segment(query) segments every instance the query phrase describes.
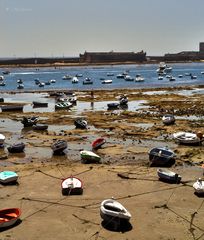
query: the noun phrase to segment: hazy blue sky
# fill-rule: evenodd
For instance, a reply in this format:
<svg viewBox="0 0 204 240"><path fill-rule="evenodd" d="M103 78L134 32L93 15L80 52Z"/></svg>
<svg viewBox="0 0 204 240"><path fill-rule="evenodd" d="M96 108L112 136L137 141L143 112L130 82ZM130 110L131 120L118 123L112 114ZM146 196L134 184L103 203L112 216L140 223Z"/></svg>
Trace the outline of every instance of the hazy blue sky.
<svg viewBox="0 0 204 240"><path fill-rule="evenodd" d="M162 55L169 52L173 53L185 50L191 50L198 51L200 42L204 41L204 0L31 0L0 0L0 57L5 57L50 56L77 56L85 51L138 51L143 50L147 52L147 55Z"/></svg>

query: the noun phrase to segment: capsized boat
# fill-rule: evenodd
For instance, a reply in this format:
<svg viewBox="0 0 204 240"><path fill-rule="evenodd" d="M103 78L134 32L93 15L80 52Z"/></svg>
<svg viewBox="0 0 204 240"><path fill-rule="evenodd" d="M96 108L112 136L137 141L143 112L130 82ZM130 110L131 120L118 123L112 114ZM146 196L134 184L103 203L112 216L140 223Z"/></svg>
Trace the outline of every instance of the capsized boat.
<svg viewBox="0 0 204 240"><path fill-rule="evenodd" d="M21 210L18 208L8 208L6 209L1 209L0 212L0 229L3 228L11 226L15 224L19 218L21 214Z"/></svg>
<svg viewBox="0 0 204 240"><path fill-rule="evenodd" d="M83 163L99 163L101 159L101 157L93 152L92 151L82 150L84 151L80 151L81 159Z"/></svg>
<svg viewBox="0 0 204 240"><path fill-rule="evenodd" d="M7 148L7 149L9 152L10 153L18 153L23 152L25 148L25 145L22 141L21 143L17 143L12 145Z"/></svg>
<svg viewBox="0 0 204 240"><path fill-rule="evenodd" d="M199 131L196 135L196 133L186 132L178 132L173 134L173 137L178 143L188 145L198 145L202 143L203 140L204 142L204 137L202 133L200 132Z"/></svg>
<svg viewBox="0 0 204 240"><path fill-rule="evenodd" d="M171 150L166 147L154 147L156 148L152 148L149 152L149 159L152 165L156 165L161 166L167 165L174 162L175 160L176 154Z"/></svg>
<svg viewBox="0 0 204 240"><path fill-rule="evenodd" d="M101 147L102 145L106 143L106 140L103 138L98 138L92 142L92 149L97 149Z"/></svg>
<svg viewBox="0 0 204 240"><path fill-rule="evenodd" d="M16 172L10 171L4 171L0 172L0 183L6 184L14 182L16 182L18 178L18 174Z"/></svg>
<svg viewBox="0 0 204 240"><path fill-rule="evenodd" d="M73 176L71 176L63 180L61 184L62 192L63 195L67 195L82 194L83 192L83 184L81 180L80 179Z"/></svg>
<svg viewBox="0 0 204 240"><path fill-rule="evenodd" d="M163 169L159 168L161 169L157 169L157 173L160 180L168 181L174 183L179 183L181 180L181 176L178 174L174 172L167 169Z"/></svg>
<svg viewBox="0 0 204 240"><path fill-rule="evenodd" d="M60 154L62 154L65 149L67 148L67 142L64 140L58 140L52 144L51 147L53 151L53 152L55 155Z"/></svg>
<svg viewBox="0 0 204 240"><path fill-rule="evenodd" d="M204 179L203 181L200 177L193 185L193 187L195 191L195 193L197 193L199 195L204 194Z"/></svg>
<svg viewBox="0 0 204 240"><path fill-rule="evenodd" d="M114 221L118 221L122 220L129 221L131 217L131 215L127 209L120 203L117 201L113 199L107 199L103 201L102 202L100 208L100 214L102 219L107 222Z"/></svg>

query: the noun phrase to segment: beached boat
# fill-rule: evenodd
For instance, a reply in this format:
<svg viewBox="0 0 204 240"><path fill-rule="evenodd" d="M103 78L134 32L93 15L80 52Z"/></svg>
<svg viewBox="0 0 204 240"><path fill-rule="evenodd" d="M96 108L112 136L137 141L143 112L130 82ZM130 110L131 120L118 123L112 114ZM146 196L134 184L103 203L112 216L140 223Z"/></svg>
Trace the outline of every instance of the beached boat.
<svg viewBox="0 0 204 240"><path fill-rule="evenodd" d="M48 128L48 124L43 124L37 123L32 126L33 130L42 130L40 131L44 130L47 130Z"/></svg>
<svg viewBox="0 0 204 240"><path fill-rule="evenodd" d="M92 149L96 149L95 150L99 148L104 144L106 143L106 140L103 138L97 138L96 140L92 142Z"/></svg>
<svg viewBox="0 0 204 240"><path fill-rule="evenodd" d="M74 124L76 128L85 129L87 128L87 124L88 124L86 120L82 118L77 118L79 119L75 119Z"/></svg>
<svg viewBox="0 0 204 240"><path fill-rule="evenodd" d="M202 194L203 196L204 192L204 179L203 181L200 177L193 185L193 187L195 191L196 194L201 195Z"/></svg>
<svg viewBox="0 0 204 240"><path fill-rule="evenodd" d="M25 144L22 142L20 143L14 144L8 147L7 146L7 150L10 152L8 153L18 153L23 152L25 148Z"/></svg>
<svg viewBox="0 0 204 240"><path fill-rule="evenodd" d="M20 217L21 213L21 210L18 208L8 208L6 209L1 209L0 212L0 229L4 228L9 227L15 224Z"/></svg>
<svg viewBox="0 0 204 240"><path fill-rule="evenodd" d="M0 134L0 148L3 147L4 147L5 136L2 134Z"/></svg>
<svg viewBox="0 0 204 240"><path fill-rule="evenodd" d="M128 103L128 97L124 96L121 96L119 99L119 104L122 105L127 105Z"/></svg>
<svg viewBox="0 0 204 240"><path fill-rule="evenodd" d="M72 107L74 105L72 103L68 101L63 101L65 102L57 102L55 105L55 109L59 109L57 110L62 109L68 109Z"/></svg>
<svg viewBox="0 0 204 240"><path fill-rule="evenodd" d="M82 150L84 151L80 151L81 159L83 163L99 163L101 159L101 157L93 152L92 151Z"/></svg>
<svg viewBox="0 0 204 240"><path fill-rule="evenodd" d="M65 149L67 148L67 142L64 140L58 140L52 144L51 147L53 151L53 154L57 155L59 154L63 154Z"/></svg>
<svg viewBox="0 0 204 240"><path fill-rule="evenodd" d="M174 115L170 114L167 114L162 117L162 122L166 125L170 125L175 123L175 119Z"/></svg>
<svg viewBox="0 0 204 240"><path fill-rule="evenodd" d="M73 195L77 194L76 195L84 193L83 192L83 186L82 181L78 178L71 176L63 180L61 184L62 192L63 195Z"/></svg>
<svg viewBox="0 0 204 240"><path fill-rule="evenodd" d="M118 103L114 103L116 102L112 103L109 103L107 104L108 110L117 109L118 109L120 104Z"/></svg>
<svg viewBox="0 0 204 240"><path fill-rule="evenodd" d="M104 221L108 223L113 221L116 222L125 221L129 221L131 217L131 215L129 211L120 203L117 201L113 199L107 199L103 201L102 202L100 208L100 213L101 217Z"/></svg>
<svg viewBox="0 0 204 240"><path fill-rule="evenodd" d="M199 145L204 141L204 137L202 133L196 133L198 134L187 132L178 132L173 134L173 138L176 139L174 140L180 144L189 145Z"/></svg>
<svg viewBox="0 0 204 240"><path fill-rule="evenodd" d="M104 84L111 84L112 82L112 80L108 79L106 80L102 80L101 83Z"/></svg>
<svg viewBox="0 0 204 240"><path fill-rule="evenodd" d="M33 106L33 107L37 108L38 107L47 107L48 105L48 103L44 102L34 101L32 102Z"/></svg>
<svg viewBox="0 0 204 240"><path fill-rule="evenodd" d="M18 178L18 174L16 172L10 171L3 171L1 172L0 173L0 183L6 184L16 182Z"/></svg>
<svg viewBox="0 0 204 240"><path fill-rule="evenodd" d="M23 105L2 105L1 107L0 105L2 112L9 111L23 111Z"/></svg>
<svg viewBox="0 0 204 240"><path fill-rule="evenodd" d="M152 165L156 165L161 166L168 165L175 162L175 160L176 154L171 150L166 147L155 147L149 151L149 161L150 161Z"/></svg>
<svg viewBox="0 0 204 240"><path fill-rule="evenodd" d="M0 102L4 102L4 98L1 97L0 100Z"/></svg>
<svg viewBox="0 0 204 240"><path fill-rule="evenodd" d="M159 168L161 169L157 169L157 173L160 180L166 181L174 183L179 183L181 180L181 176L174 172L167 169L163 169Z"/></svg>
<svg viewBox="0 0 204 240"><path fill-rule="evenodd" d="M25 127L31 127L35 124L37 123L38 119L38 117L34 116L32 117L23 117L22 121L21 122L24 126Z"/></svg>

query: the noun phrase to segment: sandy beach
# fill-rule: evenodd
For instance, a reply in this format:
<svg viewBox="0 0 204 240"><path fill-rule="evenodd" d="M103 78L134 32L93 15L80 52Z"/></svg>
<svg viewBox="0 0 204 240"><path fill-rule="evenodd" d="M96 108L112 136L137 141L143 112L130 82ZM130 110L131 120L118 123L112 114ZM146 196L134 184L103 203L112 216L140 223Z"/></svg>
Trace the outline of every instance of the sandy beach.
<svg viewBox="0 0 204 240"><path fill-rule="evenodd" d="M186 239L204 239L204 199L195 195L192 185L199 177L203 178L203 170L201 166L204 162L204 143L199 146L185 146L176 144L172 138L172 134L179 131L204 132L204 98L203 94L196 94L182 95L177 92L186 90L194 92L194 87L182 88L157 89L154 94L145 94L149 89L129 90L94 91L94 96L88 91L80 91L76 93L79 100L95 102L105 100L115 100L120 94L127 94L129 102L139 100L143 101L143 108L138 111L131 111L124 109L109 111L84 111L81 115L88 120L88 129L84 130L75 129L63 130L59 133L52 131L44 132L24 131L21 138L26 141L26 148L33 152L32 158L28 160L25 155L7 154L6 150L1 150L1 163L5 163L0 166L1 171L8 170L16 171L19 176L18 184L10 185L0 185L0 209L15 207L19 207L22 212L19 223L11 228L0 230L0 240L41 239L45 240L84 239L159 239L163 240ZM182 180L180 184L170 184L159 180L157 174L157 167L150 167L148 152L151 148L159 145L168 146L174 150L177 155L176 162L170 169L182 175ZM110 229L102 220L100 216L100 205L103 200L113 197L125 206L132 215L129 224L118 230ZM95 152L102 157L102 164L83 164L80 159L79 150L90 147L94 137L106 137L107 143ZM32 149L36 147L49 148L55 139L63 139L67 141L69 147L66 155L49 158L40 158ZM83 195L63 196L61 192L61 180L71 175L76 176L82 180L84 185ZM50 113L40 113L41 123L60 125L73 125L73 118L72 113L65 111L57 111ZM24 116L34 115L30 113L7 113L2 112L0 118L7 118L17 121ZM173 113L176 117L176 124L167 126L162 123L161 118L165 113ZM12 133L2 132L8 138ZM77 146L74 152L72 146Z"/></svg>

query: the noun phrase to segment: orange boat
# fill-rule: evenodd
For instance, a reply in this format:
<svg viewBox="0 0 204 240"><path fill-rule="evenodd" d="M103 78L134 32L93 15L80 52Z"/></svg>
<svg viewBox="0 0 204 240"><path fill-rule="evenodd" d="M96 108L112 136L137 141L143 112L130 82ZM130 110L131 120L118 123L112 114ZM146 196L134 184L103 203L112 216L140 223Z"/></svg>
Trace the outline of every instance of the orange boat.
<svg viewBox="0 0 204 240"><path fill-rule="evenodd" d="M4 209L0 210L0 228L3 228L8 227L14 225L19 218L21 214L21 210L18 208L7 208L9 209Z"/></svg>
<svg viewBox="0 0 204 240"><path fill-rule="evenodd" d="M101 147L106 141L104 138L100 138L96 139L92 144L92 148L94 149L97 149Z"/></svg>

